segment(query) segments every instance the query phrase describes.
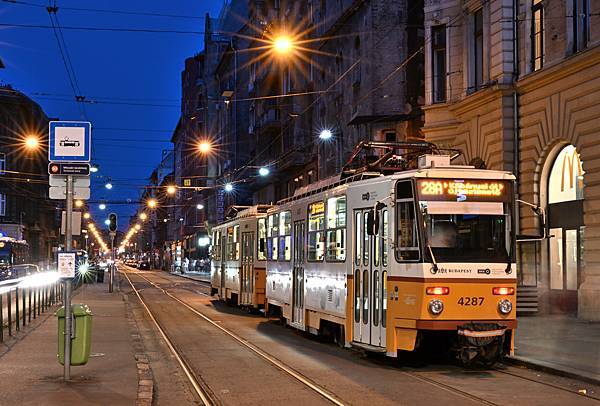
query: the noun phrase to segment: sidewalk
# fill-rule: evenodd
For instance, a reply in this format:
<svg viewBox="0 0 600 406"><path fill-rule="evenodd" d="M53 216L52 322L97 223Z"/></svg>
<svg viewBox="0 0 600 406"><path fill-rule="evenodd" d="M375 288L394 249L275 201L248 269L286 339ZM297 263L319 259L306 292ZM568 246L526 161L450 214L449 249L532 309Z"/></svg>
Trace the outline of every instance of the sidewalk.
<svg viewBox="0 0 600 406"><path fill-rule="evenodd" d="M571 316L563 316L549 315L544 316L520 317L516 337L516 344L515 357L511 357L516 363L545 370L567 376L581 379L591 382L600 382L600 322L588 322L579 320Z"/></svg>
<svg viewBox="0 0 600 406"><path fill-rule="evenodd" d="M171 272L171 274L178 276L200 281L205 282L211 282L211 276L210 272L186 272L182 274L178 272Z"/></svg>
<svg viewBox="0 0 600 406"><path fill-rule="evenodd" d="M132 340L132 333L128 319L126 305L120 292L108 294L108 284L87 284L78 289L73 299L73 303L84 303L90 306L93 314L93 328L91 356L87 365L71 367L71 381L66 384L63 380L63 366L57 362L57 318L52 314L38 326L27 334L0 358L0 380L2 387L0 394L0 404L37 405L135 405L138 394L138 372Z"/></svg>

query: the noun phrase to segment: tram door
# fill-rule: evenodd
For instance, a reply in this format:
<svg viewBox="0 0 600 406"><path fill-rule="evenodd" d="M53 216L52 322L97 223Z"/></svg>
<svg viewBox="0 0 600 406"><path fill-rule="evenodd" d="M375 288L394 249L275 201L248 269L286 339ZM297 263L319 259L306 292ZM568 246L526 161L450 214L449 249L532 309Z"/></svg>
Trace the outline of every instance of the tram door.
<svg viewBox="0 0 600 406"><path fill-rule="evenodd" d="M366 228L369 209L355 210L354 215L354 251L354 292L353 305L354 326L353 341L378 347L386 347L387 285L386 281L388 260L387 256L388 242L388 210L384 208L378 212L379 231L377 235L369 235Z"/></svg>
<svg viewBox="0 0 600 406"><path fill-rule="evenodd" d="M292 322L303 326L304 322L304 259L305 223L304 221L294 222L293 266L293 291L292 289L293 301Z"/></svg>
<svg viewBox="0 0 600 406"><path fill-rule="evenodd" d="M241 295L241 304L252 304L253 300L254 281L253 277L254 271L253 263L254 259L254 232L246 232L242 233L241 272L240 285Z"/></svg>

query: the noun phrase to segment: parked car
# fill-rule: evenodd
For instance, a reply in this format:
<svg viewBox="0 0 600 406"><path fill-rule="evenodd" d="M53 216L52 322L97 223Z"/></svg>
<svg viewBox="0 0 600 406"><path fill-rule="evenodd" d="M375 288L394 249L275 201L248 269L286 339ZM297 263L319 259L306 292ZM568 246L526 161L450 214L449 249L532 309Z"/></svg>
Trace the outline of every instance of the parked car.
<svg viewBox="0 0 600 406"><path fill-rule="evenodd" d="M150 270L150 263L146 260L142 260L140 261L139 261L137 265L138 265L137 268L141 270Z"/></svg>

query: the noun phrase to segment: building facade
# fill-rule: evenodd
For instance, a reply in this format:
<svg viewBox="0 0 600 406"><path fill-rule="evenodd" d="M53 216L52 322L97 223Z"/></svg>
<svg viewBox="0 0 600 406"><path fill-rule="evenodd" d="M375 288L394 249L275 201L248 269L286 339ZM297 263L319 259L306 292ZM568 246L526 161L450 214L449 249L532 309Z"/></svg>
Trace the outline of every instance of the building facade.
<svg viewBox="0 0 600 406"><path fill-rule="evenodd" d="M1 86L0 91L0 233L5 236L28 242L31 262L45 266L53 262L53 249L59 246L60 235L58 231L61 208L48 197L48 148L42 141L48 138L48 127L49 119L39 105L22 93L7 86ZM27 137L34 137L40 141L36 148L27 149L24 142ZM78 248L82 248L81 239L77 239Z"/></svg>
<svg viewBox="0 0 600 406"><path fill-rule="evenodd" d="M425 1L425 81L426 97L424 134L429 141L461 149L463 164L513 171L517 176L516 197L544 209L536 214L523 203L515 206L518 234L526 236L516 244L520 290L537 299L531 308L522 307L522 311L537 309L544 313L576 313L581 319L600 320L600 253L596 239L600 229L596 213L598 204L594 168L599 164L594 140L600 130L598 118L600 111L598 64L600 36L599 21L600 3L583 0L475 0L445 2ZM521 303L531 300L521 296Z"/></svg>

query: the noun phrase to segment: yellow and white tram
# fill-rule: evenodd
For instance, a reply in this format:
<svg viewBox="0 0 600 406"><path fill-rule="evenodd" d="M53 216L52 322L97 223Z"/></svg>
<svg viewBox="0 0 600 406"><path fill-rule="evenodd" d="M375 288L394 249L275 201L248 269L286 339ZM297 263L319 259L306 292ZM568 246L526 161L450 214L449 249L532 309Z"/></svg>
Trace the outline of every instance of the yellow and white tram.
<svg viewBox="0 0 600 406"><path fill-rule="evenodd" d="M211 294L218 294L221 299L232 302L233 304L255 308L263 308L265 301L266 259L266 211L272 206L264 205L256 205L239 211L229 220L214 227L212 231Z"/></svg>
<svg viewBox="0 0 600 406"><path fill-rule="evenodd" d="M447 344L465 363L476 359L493 363L501 354L512 351L516 317L516 266L513 259L514 235L512 231L513 187L514 176L507 172L475 169L471 167L450 165L450 156L422 156L419 168L385 176L378 173L364 173L341 180L335 179L304 188L268 211L266 297L268 307L278 307L290 326L317 334L330 333L346 346L355 346L396 357L399 350L412 351L433 337L436 345Z"/></svg>

